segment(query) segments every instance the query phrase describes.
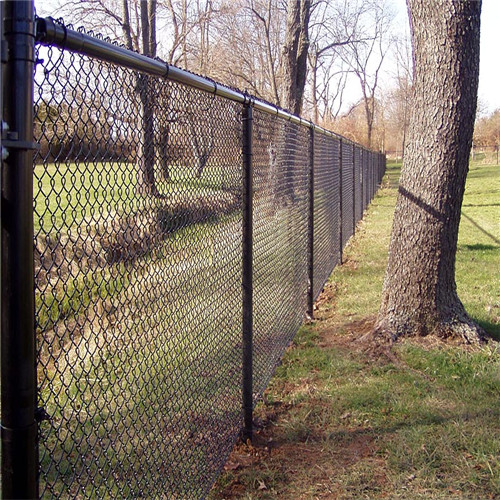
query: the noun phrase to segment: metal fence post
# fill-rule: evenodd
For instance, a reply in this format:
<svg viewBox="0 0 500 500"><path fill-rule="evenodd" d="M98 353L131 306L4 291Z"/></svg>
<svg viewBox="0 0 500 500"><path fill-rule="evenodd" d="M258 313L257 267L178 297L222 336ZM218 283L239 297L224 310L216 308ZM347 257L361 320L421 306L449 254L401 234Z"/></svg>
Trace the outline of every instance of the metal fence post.
<svg viewBox="0 0 500 500"><path fill-rule="evenodd" d="M252 131L253 111L251 103L244 104L243 113L243 220L242 238L243 248L242 253L243 265L242 269L243 309L243 405L244 422L243 441L252 440L253 430L253 177L252 154Z"/></svg>
<svg viewBox="0 0 500 500"><path fill-rule="evenodd" d="M308 236L308 272L307 309L306 314L311 319L313 318L314 292L314 128L312 125L309 130L309 191Z"/></svg>
<svg viewBox="0 0 500 500"><path fill-rule="evenodd" d="M1 386L2 498L33 498L38 496L37 485L38 457L37 459L36 384L34 325L33 233L33 83L34 61L34 6L32 1L14 1L5 1L2 20L6 45L2 50L2 90L3 94L2 127L2 147L6 149L8 156L2 164L1 258Z"/></svg>

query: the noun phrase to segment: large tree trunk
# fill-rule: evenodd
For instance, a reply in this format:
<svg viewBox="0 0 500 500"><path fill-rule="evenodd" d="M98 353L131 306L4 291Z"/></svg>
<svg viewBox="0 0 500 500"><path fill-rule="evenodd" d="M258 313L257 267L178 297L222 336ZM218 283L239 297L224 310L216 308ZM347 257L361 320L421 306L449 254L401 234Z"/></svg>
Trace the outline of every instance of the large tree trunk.
<svg viewBox="0 0 500 500"><path fill-rule="evenodd" d="M482 338L482 330L468 317L456 291L455 276L455 262L460 214L465 185L476 108L479 62L480 1L448 0L407 0L410 14L414 52L415 82L413 105L394 220L387 268L376 332L388 334L394 339L402 335L419 335L462 336L467 342L476 342Z"/></svg>

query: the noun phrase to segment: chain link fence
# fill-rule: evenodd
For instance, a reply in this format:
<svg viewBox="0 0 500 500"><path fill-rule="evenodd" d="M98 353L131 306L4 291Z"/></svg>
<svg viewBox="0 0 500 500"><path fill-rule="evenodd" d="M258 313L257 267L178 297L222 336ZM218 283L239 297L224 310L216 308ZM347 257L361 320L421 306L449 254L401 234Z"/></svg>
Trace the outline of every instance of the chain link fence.
<svg viewBox="0 0 500 500"><path fill-rule="evenodd" d="M324 135L316 135L314 145L314 210L313 219L314 245L313 250L314 274L313 278L314 290L313 298L317 298L333 269L339 262L341 253L340 226L340 155L341 143L339 139L328 137Z"/></svg>
<svg viewBox="0 0 500 500"><path fill-rule="evenodd" d="M37 486L39 497L108 498L204 498L217 476L245 422L242 404L244 338L252 340L252 408L261 396L285 350L303 321L308 301L320 293L384 174L386 158L244 94L130 52L50 20L38 20L33 131L37 147L32 169L33 191L34 332L36 345ZM252 242L251 277L243 285L243 240ZM254 189L245 190L243 179L249 162ZM250 224L243 217L250 196L253 207ZM253 297L249 311L243 296L251 285ZM251 313L253 327L249 333L241 318ZM244 121L244 109L253 108L253 121Z"/></svg>

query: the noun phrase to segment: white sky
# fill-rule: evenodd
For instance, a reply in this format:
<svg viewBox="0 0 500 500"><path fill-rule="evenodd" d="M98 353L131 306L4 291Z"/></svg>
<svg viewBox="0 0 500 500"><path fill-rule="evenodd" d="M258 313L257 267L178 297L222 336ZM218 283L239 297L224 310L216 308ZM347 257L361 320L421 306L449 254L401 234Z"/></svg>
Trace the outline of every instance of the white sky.
<svg viewBox="0 0 500 500"><path fill-rule="evenodd" d="M481 23L481 51L479 89L479 97L484 112L489 113L500 108L500 67L499 63L500 47L498 40L500 25L500 0L483 0ZM405 0L391 0L396 13L395 26L404 27L408 24ZM57 18L57 12L51 12L57 2L53 0L35 0L35 4L38 8L41 15L51 14ZM351 92L346 97L348 102L356 102L360 97L353 83ZM386 71L390 73L390 68L386 66Z"/></svg>
<svg viewBox="0 0 500 500"><path fill-rule="evenodd" d="M500 18L500 0L483 0L482 6L481 23L480 68L479 85L479 98L485 112L490 113L500 108L500 46L499 42ZM406 0L391 0L397 13L397 18L395 24L401 26L407 22Z"/></svg>
<svg viewBox="0 0 500 500"><path fill-rule="evenodd" d="M481 42L479 92L479 97L486 107L489 113L500 108L500 53L499 55L500 46L498 41L499 37L500 19L500 0L483 0L481 23Z"/></svg>

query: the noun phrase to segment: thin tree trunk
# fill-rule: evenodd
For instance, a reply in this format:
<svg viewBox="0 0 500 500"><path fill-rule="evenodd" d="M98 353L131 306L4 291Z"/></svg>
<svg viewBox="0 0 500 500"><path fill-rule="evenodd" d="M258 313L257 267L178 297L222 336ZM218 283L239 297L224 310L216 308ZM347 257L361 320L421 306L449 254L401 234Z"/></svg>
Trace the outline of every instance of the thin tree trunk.
<svg viewBox="0 0 500 500"><path fill-rule="evenodd" d="M154 136L154 96L150 88L149 76L143 74L138 77L137 85L141 104L140 109L140 117L141 135L138 150L138 183L137 188L140 194L158 194L155 181L154 166L155 157ZM141 29L143 54L147 56L151 55L151 39L149 22L150 18L148 11L148 4L147 0L141 0Z"/></svg>
<svg viewBox="0 0 500 500"><path fill-rule="evenodd" d="M286 36L283 51L284 85L284 94L283 105L293 113L299 115L301 111L307 72L307 58L309 47L308 29L309 25L311 2L310 0L289 0L287 10L287 21Z"/></svg>
<svg viewBox="0 0 500 500"><path fill-rule="evenodd" d="M318 99L317 94L317 82L318 60L318 56L316 51L312 51L315 53L310 54L311 81L311 94L313 113L313 119L314 123L318 123L319 119Z"/></svg>
<svg viewBox="0 0 500 500"><path fill-rule="evenodd" d="M128 0L122 0L122 31L124 36L126 47L127 49L132 50L133 48L133 44L131 34L130 19L128 3Z"/></svg>
<svg viewBox="0 0 500 500"><path fill-rule="evenodd" d="M403 335L417 335L462 336L467 342L476 342L481 339L482 331L467 315L457 293L455 279L455 262L461 206L465 187L476 107L479 63L479 35L481 2L457 0L407 0L410 11L415 63L415 87L403 167L401 176L381 305L375 332L389 334L393 339Z"/></svg>
<svg viewBox="0 0 500 500"><path fill-rule="evenodd" d="M157 51L156 28L156 20L157 0L150 0L148 8L149 30L149 57L156 57Z"/></svg>

